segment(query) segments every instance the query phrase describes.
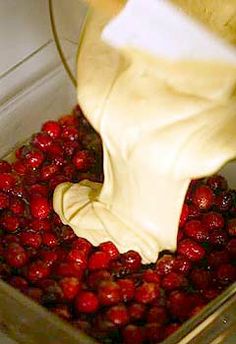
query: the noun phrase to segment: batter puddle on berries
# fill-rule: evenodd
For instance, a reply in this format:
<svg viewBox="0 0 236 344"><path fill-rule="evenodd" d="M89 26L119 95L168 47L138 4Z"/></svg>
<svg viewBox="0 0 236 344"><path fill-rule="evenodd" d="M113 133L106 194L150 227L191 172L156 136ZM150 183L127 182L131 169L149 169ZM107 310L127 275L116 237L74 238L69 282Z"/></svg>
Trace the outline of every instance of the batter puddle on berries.
<svg viewBox="0 0 236 344"><path fill-rule="evenodd" d="M74 326L103 343L156 343L161 341L179 328L183 322L196 314L209 302L215 298L236 280L236 191L229 189L225 178L217 175L204 179L192 181L186 196L182 212L178 234L178 245L176 253L165 251L160 254L160 258L154 264L142 265L140 254L132 250L121 254L112 242L105 242L95 247L85 239L76 236L71 228L62 224L60 219L53 210L52 197L56 185L65 181L76 183L85 179L95 182L102 182L102 153L100 139L83 116L80 110L77 106L72 114L64 116L56 122L50 121L43 125L41 131L33 136L27 143L16 149L14 162L0 161L0 223L1 227L0 252L0 275L2 279L35 301Z"/></svg>

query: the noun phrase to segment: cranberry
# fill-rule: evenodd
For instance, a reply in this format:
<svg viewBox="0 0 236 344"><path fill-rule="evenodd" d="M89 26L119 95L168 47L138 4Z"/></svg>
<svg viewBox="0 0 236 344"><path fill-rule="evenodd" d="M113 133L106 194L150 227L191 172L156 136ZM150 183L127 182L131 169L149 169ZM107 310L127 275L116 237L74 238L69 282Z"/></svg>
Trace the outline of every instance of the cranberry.
<svg viewBox="0 0 236 344"><path fill-rule="evenodd" d="M46 197L39 195L33 195L35 196L31 197L30 204L30 209L32 216L38 219L44 219L48 217L50 213L50 208L49 203Z"/></svg>
<svg viewBox="0 0 236 344"><path fill-rule="evenodd" d="M120 279L122 280L118 280L117 282L120 287L121 295L124 302L131 301L134 296L135 290L135 286L133 280L129 279Z"/></svg>
<svg viewBox="0 0 236 344"><path fill-rule="evenodd" d="M210 288L205 290L204 289L204 294L203 294L205 298L209 301L213 300L215 298L219 295L219 291L218 289Z"/></svg>
<svg viewBox="0 0 236 344"><path fill-rule="evenodd" d="M28 259L27 254L23 247L20 245L16 243L13 243L9 245L5 252L5 256L4 254L7 263L11 266L17 268L23 267L27 262Z"/></svg>
<svg viewBox="0 0 236 344"><path fill-rule="evenodd" d="M179 289L177 288L183 287L187 285L187 281L185 277L182 274L174 272L171 272L164 276L164 277L162 281L162 286L164 289L169 291L170 290Z"/></svg>
<svg viewBox="0 0 236 344"><path fill-rule="evenodd" d="M117 326L122 326L126 325L129 321L129 317L127 309L125 305L124 304L120 304L112 307L108 310L106 315L107 315L108 320L109 320Z"/></svg>
<svg viewBox="0 0 236 344"><path fill-rule="evenodd" d="M218 229L214 229L216 230L211 231L209 236L209 240L211 244L218 247L222 247L226 245L228 242L228 237L226 232L222 230Z"/></svg>
<svg viewBox="0 0 236 344"><path fill-rule="evenodd" d="M198 220L190 220L192 221L188 221L185 225L184 230L187 236L199 242L204 242L208 241L209 235L208 237L208 232L205 226Z"/></svg>
<svg viewBox="0 0 236 344"><path fill-rule="evenodd" d="M210 209L213 204L214 196L214 195L211 189L206 185L201 185L197 187L193 195L193 203L201 210L206 210Z"/></svg>
<svg viewBox="0 0 236 344"><path fill-rule="evenodd" d="M223 176L217 175L213 175L207 179L207 185L214 191L223 190L227 190L228 186L228 184L226 180Z"/></svg>
<svg viewBox="0 0 236 344"><path fill-rule="evenodd" d="M187 220L189 212L189 208L187 204L184 204L182 210L179 222L179 227L183 227L185 224Z"/></svg>
<svg viewBox="0 0 236 344"><path fill-rule="evenodd" d="M65 115L58 120L60 121L58 121L60 125L65 126L77 126L79 123L78 118L75 116L70 114L66 114L68 115Z"/></svg>
<svg viewBox="0 0 236 344"><path fill-rule="evenodd" d="M25 159L26 157L26 163L27 167L29 167L33 169L38 168L43 162L45 158L43 153L40 151L34 150L26 154Z"/></svg>
<svg viewBox="0 0 236 344"><path fill-rule="evenodd" d="M227 226L227 230L230 236L236 236L236 218L232 218L234 219L230 219L228 222Z"/></svg>
<svg viewBox="0 0 236 344"><path fill-rule="evenodd" d="M43 196L47 196L48 194L48 187L46 185L40 184L32 184L34 185L30 185L28 190L31 195L39 194Z"/></svg>
<svg viewBox="0 0 236 344"><path fill-rule="evenodd" d="M97 270L99 271L95 271L89 274L87 281L88 286L92 289L97 289L99 285L102 281L111 280L111 275L108 271L104 270Z"/></svg>
<svg viewBox="0 0 236 344"><path fill-rule="evenodd" d="M80 149L80 146L78 142L72 141L65 141L63 144L63 148L66 156L72 157L70 156L74 155L75 151Z"/></svg>
<svg viewBox="0 0 236 344"><path fill-rule="evenodd" d="M188 273L192 267L192 263L186 258L178 255L175 260L174 263L174 269L175 271L185 275L188 274Z"/></svg>
<svg viewBox="0 0 236 344"><path fill-rule="evenodd" d="M51 137L48 134L44 133L39 133L37 134L36 134L33 140L33 142L34 146L38 148L44 152L47 152L49 147L51 146L52 142L53 142Z"/></svg>
<svg viewBox="0 0 236 344"><path fill-rule="evenodd" d="M104 269L108 268L110 260L110 259L109 255L105 252L101 251L97 251L93 253L92 253L88 261L88 266L89 270L93 270Z"/></svg>
<svg viewBox="0 0 236 344"><path fill-rule="evenodd" d="M8 173L0 173L0 190L5 191L9 191L14 187L16 183L16 179L12 174Z"/></svg>
<svg viewBox="0 0 236 344"><path fill-rule="evenodd" d="M137 271L141 266L141 256L136 252L132 250L129 251L121 255L121 261L124 267L131 271Z"/></svg>
<svg viewBox="0 0 236 344"><path fill-rule="evenodd" d="M4 173L7 172L5 173L11 172L12 169L11 164L4 160L0 160L0 173Z"/></svg>
<svg viewBox="0 0 236 344"><path fill-rule="evenodd" d="M27 288L24 292L28 297L32 299L36 302L41 303L41 299L43 294L42 290L40 288L30 287L31 288Z"/></svg>
<svg viewBox="0 0 236 344"><path fill-rule="evenodd" d="M137 321L143 319L145 314L146 308L147 307L143 304L137 303L133 303L128 306L128 308L129 316L132 321Z"/></svg>
<svg viewBox="0 0 236 344"><path fill-rule="evenodd" d="M215 204L218 209L222 212L227 211L231 208L232 204L232 196L230 192L222 192L220 195L216 196L215 200Z"/></svg>
<svg viewBox="0 0 236 344"><path fill-rule="evenodd" d="M73 241L72 246L72 247L81 251L87 256L90 252L92 248L92 244L87 240L83 238L77 238Z"/></svg>
<svg viewBox="0 0 236 344"><path fill-rule="evenodd" d="M79 136L79 134L78 129L77 129L73 127L64 127L62 128L62 132L61 136L63 140L67 140L74 141L78 140Z"/></svg>
<svg viewBox="0 0 236 344"><path fill-rule="evenodd" d="M42 241L44 245L52 248L53 247L57 246L58 244L57 236L52 232L46 232L42 233Z"/></svg>
<svg viewBox="0 0 236 344"><path fill-rule="evenodd" d="M183 230L179 228L177 235L177 242L181 241L183 239L184 235L184 234Z"/></svg>
<svg viewBox="0 0 236 344"><path fill-rule="evenodd" d="M156 322L158 322L158 324L162 325L166 323L168 318L166 308L162 306L152 306L148 311L146 318L147 318L147 322L151 323Z"/></svg>
<svg viewBox="0 0 236 344"><path fill-rule="evenodd" d="M86 256L83 251L77 250L79 249L74 248L69 251L67 258L68 261L75 262L83 269L85 269L87 266L87 261Z"/></svg>
<svg viewBox="0 0 236 344"><path fill-rule="evenodd" d="M57 252L55 251L43 249L43 250L40 251L40 256L41 260L45 262L46 265L50 267L51 266L58 260L58 256L59 256Z"/></svg>
<svg viewBox="0 0 236 344"><path fill-rule="evenodd" d="M12 212L13 213L17 215L23 215L25 211L25 202L22 200L18 198L15 198L11 199L9 210L10 209Z"/></svg>
<svg viewBox="0 0 236 344"><path fill-rule="evenodd" d="M179 329L181 325L178 323L172 323L167 326L166 327L164 331L164 338L166 338L175 332Z"/></svg>
<svg viewBox="0 0 236 344"><path fill-rule="evenodd" d="M201 214L199 209L196 205L192 204L191 203L188 207L188 213L189 211L188 218L191 219L197 219L199 218Z"/></svg>
<svg viewBox="0 0 236 344"><path fill-rule="evenodd" d="M178 246L178 253L179 253L184 256L191 261L196 262L200 260L204 257L205 253L205 249L197 243L194 241L190 239L185 239L179 243Z"/></svg>
<svg viewBox="0 0 236 344"><path fill-rule="evenodd" d="M153 283L150 283L144 282L141 286L137 287L135 293L135 300L140 303L147 304L147 303L151 303L156 300L160 295L160 291L158 287Z"/></svg>
<svg viewBox="0 0 236 344"><path fill-rule="evenodd" d="M61 277L76 277L80 279L83 274L83 271L79 265L75 263L71 262L61 262L56 268L56 275L60 276Z"/></svg>
<svg viewBox="0 0 236 344"><path fill-rule="evenodd" d="M63 226L61 227L60 228L60 232L58 232L58 235L61 241L65 243L69 243L75 239L76 237L76 236L73 230L68 226Z"/></svg>
<svg viewBox="0 0 236 344"><path fill-rule="evenodd" d="M48 180L59 171L60 167L58 165L54 164L49 164L51 165L46 165L42 167L41 172L41 180L45 181Z"/></svg>
<svg viewBox="0 0 236 344"><path fill-rule="evenodd" d="M63 150L62 145L58 142L54 142L47 148L47 152L50 156L50 157L54 158L60 156L62 157L64 153Z"/></svg>
<svg viewBox="0 0 236 344"><path fill-rule="evenodd" d="M0 191L0 209L5 209L9 207L10 202L9 195L5 194L5 193Z"/></svg>
<svg viewBox="0 0 236 344"><path fill-rule="evenodd" d="M10 214L5 214L1 219L1 223L4 228L7 232L14 232L19 228L20 224L20 220L17 216Z"/></svg>
<svg viewBox="0 0 236 344"><path fill-rule="evenodd" d="M218 268L217 273L217 277L221 284L228 284L232 283L236 281L236 269L234 265L227 263L229 264L221 264Z"/></svg>
<svg viewBox="0 0 236 344"><path fill-rule="evenodd" d="M202 221L202 222L206 227L208 230L219 229L223 228L224 226L224 220L223 216L219 213L212 211L213 212L209 212L205 214L204 215Z"/></svg>
<svg viewBox="0 0 236 344"><path fill-rule="evenodd" d="M131 325L127 325L123 330L122 333L124 344L142 344L144 340L144 336L143 332L141 328L135 325L129 324Z"/></svg>
<svg viewBox="0 0 236 344"><path fill-rule="evenodd" d="M157 261L156 266L156 270L158 274L162 276L172 271L174 267L174 262L175 260L173 256L171 255L165 255Z"/></svg>
<svg viewBox="0 0 236 344"><path fill-rule="evenodd" d="M110 260L114 260L118 258L120 255L119 251L118 250L115 245L111 242L104 242L99 245L99 248L100 250L105 252L109 255L110 259Z"/></svg>
<svg viewBox="0 0 236 344"><path fill-rule="evenodd" d="M169 295L168 302L168 307L171 314L176 317L180 319L185 319L189 316L190 312L194 305L193 304L190 297L186 292L180 291L174 291Z"/></svg>
<svg viewBox="0 0 236 344"><path fill-rule="evenodd" d="M30 282L34 283L49 276L50 272L50 270L48 266L43 261L39 260L30 264L28 268L28 273L27 275Z"/></svg>
<svg viewBox="0 0 236 344"><path fill-rule="evenodd" d="M61 132L62 130L60 124L56 121L51 120L46 122L45 122L42 127L42 131L47 133L48 135L54 139L56 139L60 137L61 136Z"/></svg>
<svg viewBox="0 0 236 344"><path fill-rule="evenodd" d="M99 303L98 298L93 292L89 291L81 291L76 298L75 303L76 310L79 312L88 313L93 313L97 311L99 306Z"/></svg>
<svg viewBox="0 0 236 344"><path fill-rule="evenodd" d="M24 176L27 172L28 168L26 164L26 161L20 160L16 160L18 161L13 162L12 167L15 172L19 175Z"/></svg>
<svg viewBox="0 0 236 344"><path fill-rule="evenodd" d="M218 266L222 263L228 263L229 261L229 255L227 251L226 250L223 250L219 251L213 251L209 254L207 258L209 266L212 268L214 268Z"/></svg>
<svg viewBox="0 0 236 344"><path fill-rule="evenodd" d="M108 281L104 281L100 283L98 287L98 295L99 301L102 305L106 305L107 306L116 304L120 302L122 297L120 287L116 282Z"/></svg>
<svg viewBox="0 0 236 344"><path fill-rule="evenodd" d="M86 150L78 150L73 157L72 161L76 168L80 171L86 171L92 166L93 160L90 152Z"/></svg>
<svg viewBox="0 0 236 344"><path fill-rule="evenodd" d="M50 221L47 219L35 219L30 222L30 228L34 230L35 231L46 232L50 231L52 226L51 225Z"/></svg>
<svg viewBox="0 0 236 344"><path fill-rule="evenodd" d="M191 278L192 282L196 288L201 289L205 289L209 287L210 286L212 277L210 272L202 269L194 269L191 273Z"/></svg>
<svg viewBox="0 0 236 344"><path fill-rule="evenodd" d="M81 285L79 280L75 277L65 277L59 281L59 284L62 290L64 299L68 301L70 301L74 299L78 293L80 289Z"/></svg>
<svg viewBox="0 0 236 344"><path fill-rule="evenodd" d="M144 271L143 276L143 280L147 282L157 283L155 284L160 285L160 276L157 272L157 271L150 269L148 269Z"/></svg>
<svg viewBox="0 0 236 344"><path fill-rule="evenodd" d="M39 233L35 233L31 231L24 231L26 232L22 232L20 236L21 244L24 246L28 246L36 249L40 247L42 243L42 238L40 234Z"/></svg>

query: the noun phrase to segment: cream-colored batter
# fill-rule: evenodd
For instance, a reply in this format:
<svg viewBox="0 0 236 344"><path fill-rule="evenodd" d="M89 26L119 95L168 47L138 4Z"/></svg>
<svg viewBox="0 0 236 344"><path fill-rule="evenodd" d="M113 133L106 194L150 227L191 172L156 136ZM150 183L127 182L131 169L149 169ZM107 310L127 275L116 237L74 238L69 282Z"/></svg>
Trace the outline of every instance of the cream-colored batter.
<svg viewBox="0 0 236 344"><path fill-rule="evenodd" d="M69 224L79 236L86 238L95 245L108 240L113 241L122 253L132 248L140 253L144 263L153 262L157 259L159 252L164 249L175 250L179 218L185 194L191 179L208 175L216 171L227 161L236 156L236 66L228 63L216 61L167 61L133 49L115 50L101 40L101 31L123 3L117 0L115 12L111 7L105 11L100 7L95 7L89 17L78 58L78 100L84 112L94 127L102 137L104 153L104 173L105 179L103 185L86 181L77 184L63 183L56 188L54 196L54 208L65 224Z"/></svg>

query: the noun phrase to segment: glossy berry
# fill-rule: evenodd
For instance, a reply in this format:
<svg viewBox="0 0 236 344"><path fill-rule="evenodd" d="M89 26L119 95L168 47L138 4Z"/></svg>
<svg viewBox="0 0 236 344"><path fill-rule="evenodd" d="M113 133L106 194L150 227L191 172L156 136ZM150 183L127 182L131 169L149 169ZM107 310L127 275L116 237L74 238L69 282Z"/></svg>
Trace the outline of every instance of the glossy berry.
<svg viewBox="0 0 236 344"><path fill-rule="evenodd" d="M173 272L171 272L164 276L164 277L162 281L162 287L166 290L170 291L171 290L177 289L183 287L187 285L187 281L185 277L179 273Z"/></svg>
<svg viewBox="0 0 236 344"><path fill-rule="evenodd" d="M35 195L31 198L30 203L30 210L33 217L41 220L47 218L50 213L50 207L47 198L40 195Z"/></svg>
<svg viewBox="0 0 236 344"><path fill-rule="evenodd" d="M197 241L198 242L204 242L208 241L209 237L207 229L199 220L191 220L186 223L184 227L185 234L189 237Z"/></svg>
<svg viewBox="0 0 236 344"><path fill-rule="evenodd" d="M74 299L80 290L81 284L78 278L74 277L65 277L59 281L59 284L62 290L63 296L65 300L70 301Z"/></svg>
<svg viewBox="0 0 236 344"><path fill-rule="evenodd" d="M7 232L15 232L20 226L20 219L16 216L12 214L4 214L0 221L1 224Z"/></svg>
<svg viewBox="0 0 236 344"><path fill-rule="evenodd" d="M185 275L190 271L192 267L192 263L185 257L178 255L175 260L174 263L174 271L178 272Z"/></svg>
<svg viewBox="0 0 236 344"><path fill-rule="evenodd" d="M185 239L179 243L178 246L178 253L179 253L184 256L191 261L196 262L200 260L204 257L205 253L205 249L200 245L191 239Z"/></svg>
<svg viewBox="0 0 236 344"><path fill-rule="evenodd" d="M97 251L92 254L91 255L88 261L88 266L89 270L91 270L106 269L109 265L110 259L109 255L105 252L101 251Z"/></svg>
<svg viewBox="0 0 236 344"><path fill-rule="evenodd" d="M29 167L33 169L38 168L43 162L45 158L43 153L39 150L34 150L36 151L32 151L26 154L25 159L27 167Z"/></svg>
<svg viewBox="0 0 236 344"><path fill-rule="evenodd" d="M40 234L30 231L24 231L26 232L22 232L20 236L21 244L24 246L26 246L38 249L42 243L42 238Z"/></svg>
<svg viewBox="0 0 236 344"><path fill-rule="evenodd" d="M98 295L99 301L102 305L106 305L106 306L110 305L114 305L120 302L122 298L120 287L116 282L108 281L104 281L100 283L98 287Z"/></svg>
<svg viewBox="0 0 236 344"><path fill-rule="evenodd" d="M207 185L214 191L216 191L221 190L219 191L227 190L228 186L228 184L226 180L223 176L217 175L213 175L207 179Z"/></svg>
<svg viewBox="0 0 236 344"><path fill-rule="evenodd" d="M220 229L216 229L212 231L211 231L209 235L209 242L213 245L217 247L223 247L227 244L228 240L228 237L226 231Z"/></svg>
<svg viewBox="0 0 236 344"><path fill-rule="evenodd" d="M146 306L144 304L138 303L135 302L135 303L130 304L128 307L129 316L132 321L137 321L143 319L145 315L146 311Z"/></svg>
<svg viewBox="0 0 236 344"><path fill-rule="evenodd" d="M201 210L206 210L210 209L213 204L214 196L212 190L206 185L201 185L197 187L193 195L193 203Z"/></svg>
<svg viewBox="0 0 236 344"><path fill-rule="evenodd" d="M85 150L78 150L73 157L72 161L76 168L80 171L84 171L88 170L91 166L93 162L93 160L89 151Z"/></svg>
<svg viewBox="0 0 236 344"><path fill-rule="evenodd" d="M48 135L54 139L58 139L61 135L61 131L62 131L60 124L56 121L51 120L46 122L45 122L42 127L42 131L47 133Z"/></svg>
<svg viewBox="0 0 236 344"><path fill-rule="evenodd" d="M174 263L175 259L172 255L165 255L159 259L156 264L156 270L158 274L162 276L167 274L172 271L174 267Z"/></svg>
<svg viewBox="0 0 236 344"><path fill-rule="evenodd" d="M4 255L6 261L11 267L18 268L22 267L27 263L28 257L26 252L22 246L16 243L11 243L7 248Z"/></svg>
<svg viewBox="0 0 236 344"><path fill-rule="evenodd" d="M57 173L59 172L60 168L58 165L54 164L51 164L43 166L40 172L40 174L41 180L45 181L48 180Z"/></svg>
<svg viewBox="0 0 236 344"><path fill-rule="evenodd" d="M5 191L9 191L15 186L16 182L16 178L10 173L6 173L2 172L4 173L0 173L0 190Z"/></svg>
<svg viewBox="0 0 236 344"><path fill-rule="evenodd" d="M228 211L231 208L232 204L232 196L230 192L222 192L221 194L216 196L215 200L215 204L218 209L222 212Z"/></svg>
<svg viewBox="0 0 236 344"><path fill-rule="evenodd" d="M205 227L210 231L216 229L220 229L224 227L224 220L223 216L219 213L214 211L212 211L205 214L204 215L202 219L202 222Z"/></svg>
<svg viewBox="0 0 236 344"><path fill-rule="evenodd" d="M28 272L27 276L29 281L33 283L34 283L49 276L50 272L50 270L48 266L42 261L38 260L30 264L29 269L28 267Z"/></svg>
<svg viewBox="0 0 236 344"><path fill-rule="evenodd" d="M229 254L232 258L236 258L236 237L235 239L231 239L228 243L226 248Z"/></svg>
<svg viewBox="0 0 236 344"><path fill-rule="evenodd" d="M81 237L77 238L72 242L72 248L73 248L77 249L82 252L87 256L90 252L92 248L92 244L87 240L83 238L79 238Z"/></svg>
<svg viewBox="0 0 236 344"><path fill-rule="evenodd" d="M126 302L127 302L133 299L135 291L135 286L133 280L129 279L121 279L117 281L118 285L119 285L122 298L123 301Z"/></svg>
<svg viewBox="0 0 236 344"><path fill-rule="evenodd" d="M157 287L154 283L150 283L144 282L141 286L137 287L135 293L135 300L140 303L147 304L147 303L151 303L156 300L159 297L160 293L159 287Z"/></svg>
<svg viewBox="0 0 236 344"><path fill-rule="evenodd" d="M56 235L52 232L48 232L50 231L42 233L42 241L45 246L52 248L57 246L58 244L58 240Z"/></svg>
<svg viewBox="0 0 236 344"><path fill-rule="evenodd" d="M124 328L122 332L123 340L124 344L142 344L144 340L144 331L139 327L135 325L129 324Z"/></svg>
<svg viewBox="0 0 236 344"><path fill-rule="evenodd" d="M183 227L185 224L187 220L189 213L189 208L187 204L184 204L182 210L179 222L179 227Z"/></svg>
<svg viewBox="0 0 236 344"><path fill-rule="evenodd" d="M229 264L222 264L218 267L217 272L217 277L220 283L224 285L226 285L232 283L236 281L236 269L234 265L227 263Z"/></svg>
<svg viewBox="0 0 236 344"><path fill-rule="evenodd" d="M5 172L7 173L12 171L12 168L10 163L4 160L0 160L0 173L4 173Z"/></svg>
<svg viewBox="0 0 236 344"><path fill-rule="evenodd" d="M48 134L44 133L39 133L37 134L36 134L33 140L33 142L34 146L38 148L44 152L47 152L49 148L53 141L51 137Z"/></svg>
<svg viewBox="0 0 236 344"><path fill-rule="evenodd" d="M79 265L82 269L85 269L87 266L87 260L86 256L83 251L78 250L78 249L75 248L70 250L67 256L67 260L70 262L74 262Z"/></svg>
<svg viewBox="0 0 236 344"><path fill-rule="evenodd" d="M152 306L148 311L146 317L148 323L151 323L156 322L161 325L165 324L166 323L168 319L168 315L165 307L161 306Z"/></svg>
<svg viewBox="0 0 236 344"><path fill-rule="evenodd" d="M76 310L80 313L80 312L87 313L93 313L97 311L99 306L99 301L97 296L93 292L89 291L81 291L76 298L75 303Z"/></svg>
<svg viewBox="0 0 236 344"><path fill-rule="evenodd" d="M99 245L99 248L100 250L105 252L109 255L110 259L110 260L114 260L118 258L120 255L119 251L118 250L115 245L111 242L104 242Z"/></svg>
<svg viewBox="0 0 236 344"><path fill-rule="evenodd" d="M149 282L156 283L154 284L160 285L160 283L161 279L159 273L158 275L157 271L150 269L148 269L144 271L143 276L144 277L142 277L144 281Z"/></svg>
<svg viewBox="0 0 236 344"><path fill-rule="evenodd" d="M209 288L210 285L212 280L212 277L210 272L202 269L194 269L191 273L191 278L192 282L196 288L200 290L201 289L205 289Z"/></svg>
<svg viewBox="0 0 236 344"><path fill-rule="evenodd" d="M109 320L117 326L123 326L127 324L129 320L129 317L126 306L124 304L120 304L112 307L107 311L106 315L108 320Z"/></svg>
<svg viewBox="0 0 236 344"><path fill-rule="evenodd" d="M10 204L9 208L11 211L13 213L17 215L23 215L25 211L26 208L25 203L24 201L18 198L12 198Z"/></svg>
<svg viewBox="0 0 236 344"><path fill-rule="evenodd" d="M141 256L136 252L132 250L130 250L122 255L121 258L122 265L126 268L131 271L137 271L141 266Z"/></svg>
<svg viewBox="0 0 236 344"><path fill-rule="evenodd" d="M10 201L9 195L3 192L0 192L0 209L5 209L9 207Z"/></svg>

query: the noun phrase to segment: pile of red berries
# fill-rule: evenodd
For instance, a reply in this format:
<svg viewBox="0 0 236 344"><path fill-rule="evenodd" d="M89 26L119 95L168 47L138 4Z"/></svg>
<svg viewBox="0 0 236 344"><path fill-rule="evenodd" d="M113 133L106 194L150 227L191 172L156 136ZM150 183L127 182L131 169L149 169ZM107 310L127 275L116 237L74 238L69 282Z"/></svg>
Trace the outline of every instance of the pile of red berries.
<svg viewBox="0 0 236 344"><path fill-rule="evenodd" d="M180 220L177 252L173 254L169 252L162 252L156 264L142 265L140 256L135 250L120 254L114 244L107 242L94 248L87 240L75 236L71 228L62 224L59 218L53 211L52 200L53 191L58 184L67 181L77 182L85 178L102 182L102 153L100 140L83 116L80 110L77 106L72 114L64 116L57 121L49 121L43 124L41 131L32 137L30 143L15 150L15 159L12 163L0 160L0 277L7 282L48 309L80 329L104 343L158 343L178 329L185 320L196 314L210 301L236 280L236 192L229 189L226 180L218 175L205 179L192 181L188 191Z"/></svg>

